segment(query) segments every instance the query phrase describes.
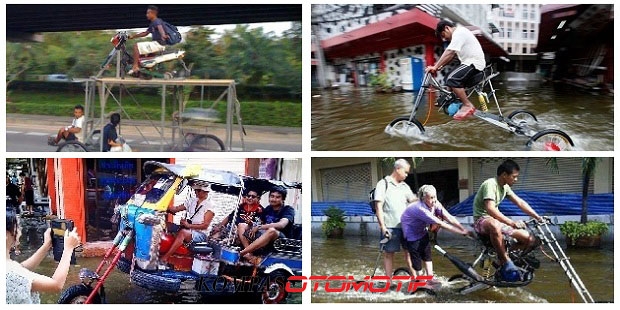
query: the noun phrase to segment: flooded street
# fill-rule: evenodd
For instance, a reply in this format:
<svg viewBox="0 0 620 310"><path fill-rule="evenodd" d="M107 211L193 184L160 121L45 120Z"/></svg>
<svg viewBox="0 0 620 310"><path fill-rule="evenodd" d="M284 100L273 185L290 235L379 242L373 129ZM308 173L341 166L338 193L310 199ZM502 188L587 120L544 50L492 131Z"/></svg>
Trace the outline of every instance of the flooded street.
<svg viewBox="0 0 620 310"><path fill-rule="evenodd" d="M426 134L422 136L403 138L390 135L384 132L386 125L398 117L409 116L413 105L414 97L413 93L375 94L371 88L359 88L347 87L338 90L312 91L312 149L317 151L334 150L368 151L377 150L405 151L410 150L431 151L454 150L504 150L517 151L524 150L528 137L515 135L480 119L472 117L464 121L456 121L434 107L428 115L428 101L424 97L416 119L425 124ZM591 94L568 87L562 90L546 86L535 86L524 84L502 84L497 77L494 82L499 103L505 116L518 109L527 110L534 113L538 119L538 129L559 129L567 133L575 143L574 150L595 151L606 151L613 150L613 95ZM491 113L498 113L492 100L488 106ZM478 105L477 97L469 97L474 104Z"/></svg>
<svg viewBox="0 0 620 310"><path fill-rule="evenodd" d="M230 303L234 304L255 303L256 299L240 296L214 297L202 298L189 289L183 294L173 294L155 293L137 286L130 283L129 275L122 272L115 268L107 279L105 284L105 288L107 303L112 304L151 304L158 303L162 304L185 303ZM102 258L94 257L96 258L77 258L77 265L72 265L64 288L80 283L78 273L81 268L88 268L95 271ZM51 257L47 257L35 272L46 275L51 276L55 271L57 264ZM41 294L41 303L48 304L53 304L57 303L60 294L49 293ZM292 304L301 304L301 294L296 293L288 296L287 303ZM24 260L34 252L30 249L25 249L21 255L14 259L18 261ZM182 287L192 288L194 283L186 283Z"/></svg>
<svg viewBox="0 0 620 310"><path fill-rule="evenodd" d="M312 302L428 302L432 303L473 302L530 303L546 302L557 303L582 302L579 295L570 288L568 280L560 266L542 255L540 251L536 251L536 256L541 262L541 268L536 271L533 282L527 286L519 288L494 288L480 291L467 295L460 295L456 291L465 284L448 283L446 279L459 272L451 263L434 250L432 251L435 276L442 284L435 297L420 293L412 295L405 292L372 293L364 292L330 293L320 290L312 295ZM365 238L347 235L345 239L326 239L318 234L313 234L312 251L312 275L353 275L357 280L370 275L378 253L378 241L374 238ZM598 250L567 250L566 253L574 267L595 300L601 302L614 302L614 289L613 244ZM471 263L478 253L474 243L465 239L440 240L441 246L451 254ZM404 265L403 254L396 254L395 268ZM376 274L383 275L382 260Z"/></svg>

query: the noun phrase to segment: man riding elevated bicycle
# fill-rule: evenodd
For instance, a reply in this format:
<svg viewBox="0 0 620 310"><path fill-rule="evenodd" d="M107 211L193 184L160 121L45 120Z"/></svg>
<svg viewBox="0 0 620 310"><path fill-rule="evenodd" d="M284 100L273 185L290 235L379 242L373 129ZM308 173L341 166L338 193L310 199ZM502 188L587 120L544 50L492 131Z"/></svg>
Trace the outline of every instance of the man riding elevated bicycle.
<svg viewBox="0 0 620 310"><path fill-rule="evenodd" d="M479 73L484 70L486 63L484 54L480 44L473 34L469 30L462 26L456 26L451 21L441 20L436 27L436 35L443 41L450 42L448 46L438 61L435 65L426 67L425 72L434 74L452 61L456 55L460 61L462 63L448 75L445 83L457 96L463 104L459 111L452 117L457 120L462 120L475 112L475 107L467 97L465 90L465 86L471 84L471 80Z"/></svg>
<svg viewBox="0 0 620 310"><path fill-rule="evenodd" d="M512 191L511 187L517 180L520 168L517 163L509 159L503 162L497 169L497 177L488 179L482 183L474 199L473 206L473 213L475 221L474 226L475 231L480 235L489 237L492 244L496 251L501 267L500 272L505 281L517 281L519 277L519 270L510 259L504 246L504 238L509 237L514 238L517 242L512 248L526 251L530 250L534 247L536 242L534 236L529 233L526 229L526 224L522 221L514 221L503 214L499 209L499 205L506 196L518 207L525 213L539 221L543 221L543 218L536 213L529 205L529 204L520 198Z"/></svg>

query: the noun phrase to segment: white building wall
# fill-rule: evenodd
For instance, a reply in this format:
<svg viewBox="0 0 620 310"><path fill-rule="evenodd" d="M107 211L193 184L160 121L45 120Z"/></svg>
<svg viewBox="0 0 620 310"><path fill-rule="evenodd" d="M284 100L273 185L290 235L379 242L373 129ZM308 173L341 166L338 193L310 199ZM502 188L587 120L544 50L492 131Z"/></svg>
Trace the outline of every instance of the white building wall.
<svg viewBox="0 0 620 310"><path fill-rule="evenodd" d="M374 9L372 4L352 4L348 5L314 4L312 7L312 14L315 16L320 16L322 20L328 22L322 22L317 29L321 40L324 40L365 26L369 24L377 22L387 18L393 16L393 12L386 12L378 14L374 14ZM397 13L407 12L405 10L397 10Z"/></svg>
<svg viewBox="0 0 620 310"><path fill-rule="evenodd" d="M501 45L511 55L535 55L534 49L537 45L538 34L540 19L540 12L541 4L499 4L499 8L492 11L492 18L494 23L500 27L500 33L493 34L493 39ZM525 47L525 54L523 50Z"/></svg>
<svg viewBox="0 0 620 310"><path fill-rule="evenodd" d="M320 22L317 27L312 27L322 41L385 19L397 14L404 13L407 9L401 8L386 12L375 14L376 8L371 4L352 4L348 5L316 4L312 7L312 14ZM464 22L468 25L478 26L484 31L488 31L488 14L490 10L490 4L447 4L445 5L436 5L435 9L442 7L451 12L448 17L458 23ZM386 72L392 86L401 86L401 72L398 61L403 58L411 56L425 60L425 45L413 45L405 48L385 51L383 55L386 62ZM350 58L331 59L326 67L325 79L333 83L344 85L349 84L347 75L344 81L335 66L343 65L352 70L356 61L361 60L380 57L381 53L374 53ZM451 72L453 66L449 66L440 71L438 77L439 81L443 81L444 74ZM434 54L436 62L441 55L439 46L435 46Z"/></svg>

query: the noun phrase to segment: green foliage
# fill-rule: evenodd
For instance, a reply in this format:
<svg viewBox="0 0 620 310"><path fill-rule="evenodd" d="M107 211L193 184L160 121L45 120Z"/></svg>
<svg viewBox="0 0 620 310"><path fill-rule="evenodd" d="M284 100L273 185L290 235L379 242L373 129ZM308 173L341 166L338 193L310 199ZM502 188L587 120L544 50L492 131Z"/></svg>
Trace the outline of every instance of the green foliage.
<svg viewBox="0 0 620 310"><path fill-rule="evenodd" d="M568 221L560 225L560 232L568 238L574 241L580 237L601 235L607 232L609 229L608 224L596 221L591 221L584 224L574 221Z"/></svg>
<svg viewBox="0 0 620 310"><path fill-rule="evenodd" d="M184 34L184 42L171 48L186 50L185 63L194 65L192 73L195 77L211 79L233 79L243 84L264 86L273 85L292 87L297 93L301 93L302 64L301 41L301 23L296 23L280 36L264 32L262 28L250 29L248 25L238 25L235 29L226 31L218 38L214 29L207 27L194 27ZM76 78L85 78L97 73L101 64L112 49L110 38L114 35L115 31L85 31L81 32L43 33L44 43L7 43L6 51L7 61L7 78L25 79L25 75L43 75L57 73L64 73ZM130 40L127 46L129 53L136 42L151 40L147 37L141 40ZM105 74L113 75L114 67Z"/></svg>
<svg viewBox="0 0 620 310"><path fill-rule="evenodd" d="M377 75L374 75L370 76L369 81L370 86L374 87L377 90L386 91L391 90L392 86L388 79L388 73L384 72Z"/></svg>
<svg viewBox="0 0 620 310"><path fill-rule="evenodd" d="M38 92L15 90L11 92L11 101L6 104L7 113L33 114L71 117L73 108L77 104L84 104L84 95L82 91L70 92ZM269 101L241 101L241 112L244 125L274 126L283 127L301 127L302 121L302 111L301 104L293 102ZM135 99L142 104L138 106L129 100L125 101L123 107L132 118L142 120L149 118L158 120L161 116L161 97L153 94L134 93ZM215 106L221 117L219 122L224 122L226 113L226 102L221 102ZM200 101L195 98L188 102L187 107L200 107ZM167 104L166 119L171 121L172 106ZM206 99L202 107L210 107L213 102ZM99 110L95 109L95 117L99 117ZM94 102L99 102L97 95ZM114 108L110 105L109 109Z"/></svg>
<svg viewBox="0 0 620 310"><path fill-rule="evenodd" d="M343 229L346 225L344 218L344 211L339 208L335 206L331 206L323 212L328 218L325 222L322 223L322 230L325 236L329 236L334 230Z"/></svg>

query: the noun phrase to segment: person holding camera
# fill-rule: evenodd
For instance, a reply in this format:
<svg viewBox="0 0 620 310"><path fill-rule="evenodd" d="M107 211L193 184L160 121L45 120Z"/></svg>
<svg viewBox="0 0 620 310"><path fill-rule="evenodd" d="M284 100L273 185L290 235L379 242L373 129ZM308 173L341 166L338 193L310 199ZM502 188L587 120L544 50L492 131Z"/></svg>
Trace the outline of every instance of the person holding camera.
<svg viewBox="0 0 620 310"><path fill-rule="evenodd" d="M168 212L175 214L180 211L187 210L187 217L180 221L181 230L177 234L175 239L168 252L163 255L160 260L160 269L167 269L168 265L168 260L183 243L196 242L203 242L207 241L207 231L215 215L214 209L212 205L207 199L211 189L209 185L204 186L196 184L191 186L195 191L197 199L196 205L192 204L188 206L183 205L169 207Z"/></svg>
<svg viewBox="0 0 620 310"><path fill-rule="evenodd" d="M57 268L52 277L39 274L34 271L40 264L52 247L51 229L47 229L44 235L44 240L43 244L31 257L20 263L11 259L10 254L11 249L19 239L21 229L18 224L17 219L17 214L13 208L6 207L6 304L40 304L39 292L52 292L57 293L61 291L64 286L68 273L73 250L80 244L80 238L75 228L70 232L67 230L64 237L64 250Z"/></svg>

